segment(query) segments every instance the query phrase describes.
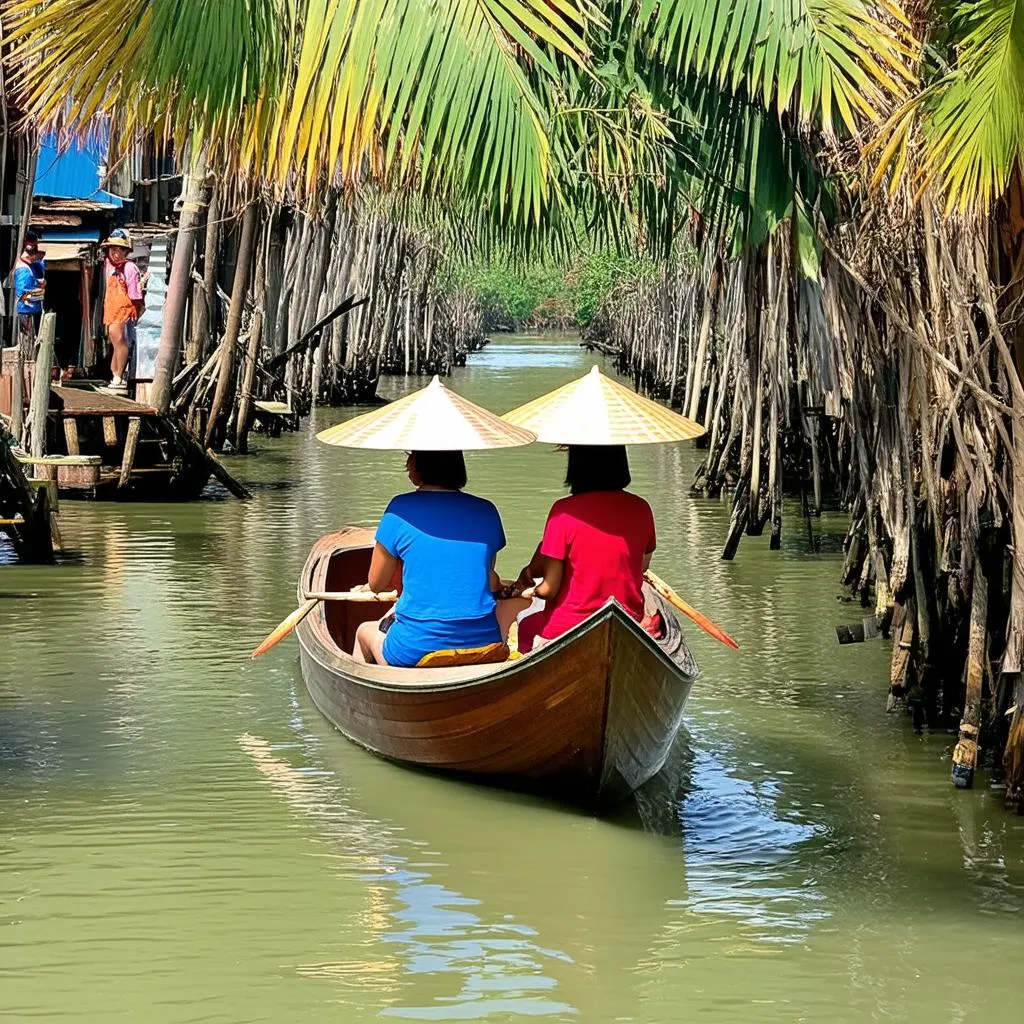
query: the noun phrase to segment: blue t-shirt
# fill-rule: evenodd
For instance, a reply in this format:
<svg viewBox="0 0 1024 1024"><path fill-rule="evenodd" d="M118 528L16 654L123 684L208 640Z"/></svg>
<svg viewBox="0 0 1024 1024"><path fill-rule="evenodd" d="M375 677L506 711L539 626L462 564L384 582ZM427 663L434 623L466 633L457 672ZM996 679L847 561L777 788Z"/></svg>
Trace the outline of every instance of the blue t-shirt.
<svg viewBox="0 0 1024 1024"><path fill-rule="evenodd" d="M385 637L384 656L392 665L415 665L424 654L449 648L481 646L501 640L495 615L495 599L490 589L490 571L496 555L507 543L499 515L493 503L473 495L454 491L416 491L392 498L378 527L375 540L402 563L403 591L395 607L395 622Z"/></svg>
<svg viewBox="0 0 1024 1024"><path fill-rule="evenodd" d="M43 306L42 300L30 300L20 298L24 293L37 288L40 282L45 276L45 264L41 261L36 261L31 265L19 260L15 270L15 293L18 297L17 310L18 314L28 314L42 312Z"/></svg>

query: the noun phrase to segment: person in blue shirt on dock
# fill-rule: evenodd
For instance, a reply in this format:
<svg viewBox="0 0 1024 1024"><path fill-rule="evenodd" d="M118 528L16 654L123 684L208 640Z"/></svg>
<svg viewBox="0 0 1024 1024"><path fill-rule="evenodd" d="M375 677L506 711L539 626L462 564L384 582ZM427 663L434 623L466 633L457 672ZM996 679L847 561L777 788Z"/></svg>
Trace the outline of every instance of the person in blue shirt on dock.
<svg viewBox="0 0 1024 1024"><path fill-rule="evenodd" d="M20 333L23 339L30 339L33 343L38 332L43 310L43 299L46 285L45 252L38 247L38 236L33 231L26 232L22 253L15 265L14 282Z"/></svg>
<svg viewBox="0 0 1024 1024"><path fill-rule="evenodd" d="M496 555L507 543L499 514L492 502L463 491L468 479L462 451L414 451L407 456L407 472L417 490L392 498L377 529L367 588L375 592L387 591L401 579L401 593L392 616L362 624L357 630L353 656L357 661L411 667L428 654L449 649L476 648L503 642L511 621L527 601L498 601L502 585L495 569Z"/></svg>

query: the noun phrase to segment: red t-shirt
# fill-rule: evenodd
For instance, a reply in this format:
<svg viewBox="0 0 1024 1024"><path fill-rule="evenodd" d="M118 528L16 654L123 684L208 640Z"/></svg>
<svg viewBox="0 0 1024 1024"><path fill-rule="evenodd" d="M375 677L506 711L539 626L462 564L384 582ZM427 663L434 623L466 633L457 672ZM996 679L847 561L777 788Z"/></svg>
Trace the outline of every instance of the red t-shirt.
<svg viewBox="0 0 1024 1024"><path fill-rule="evenodd" d="M644 555L654 551L656 544L654 518L649 504L642 497L623 491L600 491L571 496L557 501L550 511L540 547L541 554L564 561L563 579L558 595L547 603L544 614L547 620L540 630L542 637L553 639L587 618L613 597L639 622L645 613L642 589Z"/></svg>

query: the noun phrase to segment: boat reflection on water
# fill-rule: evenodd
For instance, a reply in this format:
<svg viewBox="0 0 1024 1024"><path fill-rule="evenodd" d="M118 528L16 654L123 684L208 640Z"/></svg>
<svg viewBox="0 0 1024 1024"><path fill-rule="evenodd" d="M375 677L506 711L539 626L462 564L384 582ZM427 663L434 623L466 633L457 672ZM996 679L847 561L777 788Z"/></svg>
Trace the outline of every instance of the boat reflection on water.
<svg viewBox="0 0 1024 1024"><path fill-rule="evenodd" d="M678 831L668 836L646 833L635 810L604 821L543 800L395 766L353 746L323 721L302 690L294 737L278 745L248 734L238 740L270 782L315 829L344 875L356 873L369 890L363 958L298 967L302 974L328 977L363 976L379 996L382 1014L413 1019L468 1019L493 1014L563 1017L601 1008L602 1018L629 1014L637 1001L635 972L670 921L673 904L687 897Z"/></svg>

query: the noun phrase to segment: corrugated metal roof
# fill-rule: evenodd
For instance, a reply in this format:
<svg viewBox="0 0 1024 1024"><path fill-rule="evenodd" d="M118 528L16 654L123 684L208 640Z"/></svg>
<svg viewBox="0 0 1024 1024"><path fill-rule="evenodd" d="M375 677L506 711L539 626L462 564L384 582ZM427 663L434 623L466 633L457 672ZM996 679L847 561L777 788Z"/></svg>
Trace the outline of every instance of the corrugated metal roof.
<svg viewBox="0 0 1024 1024"><path fill-rule="evenodd" d="M123 205L124 199L100 188L101 175L105 173L105 165L109 144L109 129L97 129L86 142L73 141L65 147L59 146L56 132L47 133L41 140L37 162L34 195L95 200L109 203L118 207Z"/></svg>
<svg viewBox="0 0 1024 1024"><path fill-rule="evenodd" d="M120 208L120 203L116 204L87 199L65 198L52 198L36 196L33 205L32 218L38 213L73 213L104 212Z"/></svg>
<svg viewBox="0 0 1024 1024"><path fill-rule="evenodd" d="M45 254L44 258L48 267L52 269L60 269L57 264L76 261L89 254L91 247L86 243L77 242L65 243L51 243L43 245Z"/></svg>
<svg viewBox="0 0 1024 1024"><path fill-rule="evenodd" d="M152 240L147 266L150 275L146 297L146 308L137 325L136 364L136 379L151 379L155 373L155 364L162 330L167 282L167 253L168 237L165 235Z"/></svg>

